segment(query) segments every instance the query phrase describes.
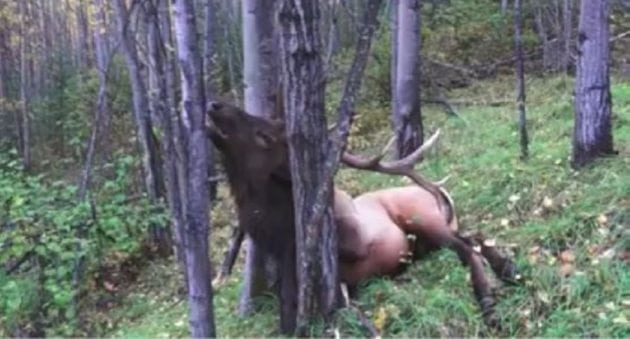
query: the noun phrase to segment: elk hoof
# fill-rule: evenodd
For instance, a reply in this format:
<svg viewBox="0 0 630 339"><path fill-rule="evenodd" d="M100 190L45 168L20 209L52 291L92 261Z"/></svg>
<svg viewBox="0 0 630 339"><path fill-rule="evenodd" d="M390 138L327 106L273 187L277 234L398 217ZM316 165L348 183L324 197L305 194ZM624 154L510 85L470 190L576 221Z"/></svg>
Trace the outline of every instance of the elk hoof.
<svg viewBox="0 0 630 339"><path fill-rule="evenodd" d="M500 322L495 312L494 305L495 307L495 302L494 298L488 296L481 299L479 303L481 307L482 312L482 316L486 325L491 328L496 330L500 330L501 328Z"/></svg>

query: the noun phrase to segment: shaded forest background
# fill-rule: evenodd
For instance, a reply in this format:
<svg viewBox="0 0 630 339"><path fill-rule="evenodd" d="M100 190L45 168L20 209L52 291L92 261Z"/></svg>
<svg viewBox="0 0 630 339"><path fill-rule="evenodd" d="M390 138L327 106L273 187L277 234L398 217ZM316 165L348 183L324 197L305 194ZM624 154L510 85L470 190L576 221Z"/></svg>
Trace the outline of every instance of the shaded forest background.
<svg viewBox="0 0 630 339"><path fill-rule="evenodd" d="M166 1L46 0L0 1L0 251L0 335L107 335L115 325L101 314L123 304L117 296L143 278L142 269L154 260L171 269L159 278L174 277L170 224L163 167L164 120L159 111L164 98L156 81L156 48L169 64L176 59L170 24L163 20ZM468 222L511 219L477 207L490 199L469 186L479 186L493 179L491 174L479 174L475 181L462 172L486 163L460 165L483 151L466 145L467 138L496 149L518 143L513 128L495 136L481 127L494 117L510 129L516 120L513 105L514 34L511 1L473 0L422 0L421 98L426 126L433 127L447 120L459 146L445 145L446 157L427 169L441 175L449 159L462 180L454 192ZM532 137L551 136L550 144L568 143L571 136L542 132L547 120L570 119L572 80L575 70L578 1L524 1L523 42L526 74L534 110L545 111L533 118ZM243 105L243 50L240 0L194 1L208 95ZM380 12L380 22L356 110L359 114L353 126L350 142L352 149L373 149L391 129L391 33L389 23L391 4ZM322 1L324 43L326 47L327 110L331 117L340 99L342 85L354 51L360 17L364 8L362 0ZM620 108L613 120L617 129L627 125L630 93L630 2L611 1L611 66L616 85L612 93ZM618 177L628 163L606 164L616 188L615 198L600 196L626 215L588 210L597 204L571 209L568 224L585 217L593 225L619 223L616 235L629 221L628 183ZM394 319L388 333L407 335L476 335L469 325L454 324L455 332L410 332L402 323L401 311L379 308L379 295L404 298L383 281L369 285L363 302L374 309L375 319ZM234 219L223 183L222 168L209 172L210 183L220 182L212 218L211 256L215 265L222 258ZM569 241L559 240L551 246L533 245L538 233L516 233L510 243L528 238L538 258L570 248ZM521 195L504 193L490 204L522 218L525 210L535 211L537 206L519 206ZM554 167L523 168L513 164L505 185L516 188L524 176L548 175ZM352 193L379 186L376 178L341 174L341 181ZM619 283L611 289L627 303L628 276L615 267L600 274ZM236 304L237 282L232 282L217 303L219 324L230 316L224 301ZM135 110L133 80L134 76L145 87L145 106ZM536 332L514 319L510 334L563 334L575 332ZM606 334L623 335L628 316L626 307ZM565 162L569 147L559 146L551 161ZM423 275L447 273L446 267L422 266ZM561 224L557 239L572 238L571 225ZM169 98L180 99L179 80L169 85ZM242 323L226 324L226 332L239 336ZM592 183L608 178L609 172L593 172ZM628 135L622 134L621 156L627 157ZM555 294L542 295L531 292L545 305ZM180 297L177 284L170 281L171 297ZM356 320L347 320L349 334L356 334ZM568 184L577 174L568 171L562 179ZM555 204L564 199L559 189L551 200ZM529 192L542 202L549 193ZM544 318L546 311L533 307L537 317ZM533 146L532 154L545 152L545 147ZM479 130L465 135L462 125ZM564 106L557 108L548 103L561 100ZM538 214L556 213L543 207ZM488 193L501 186L497 180ZM461 271L454 281L466 279ZM434 322L422 326L440 328ZM491 110L502 107L502 115ZM170 335L182 335L180 328ZM587 315L598 318L598 311ZM260 323L273 327L266 319Z"/></svg>

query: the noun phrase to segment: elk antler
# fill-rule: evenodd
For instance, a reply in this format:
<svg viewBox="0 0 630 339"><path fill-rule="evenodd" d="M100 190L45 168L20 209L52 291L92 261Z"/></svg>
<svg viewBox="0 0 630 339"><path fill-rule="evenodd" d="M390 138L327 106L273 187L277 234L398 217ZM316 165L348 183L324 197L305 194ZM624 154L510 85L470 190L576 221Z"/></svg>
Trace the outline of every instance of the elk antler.
<svg viewBox="0 0 630 339"><path fill-rule="evenodd" d="M403 175L408 177L414 182L434 195L439 201L442 196L440 186L445 182L447 178L443 179L436 183L430 181L414 171L414 165L421 160L423 154L435 144L440 134L439 128L430 138L413 152L402 159L390 161L381 161L393 143L396 137L392 137L388 143L378 155L372 158L364 158L350 153L346 151L342 156L341 161L345 164L356 169L369 170L392 175Z"/></svg>

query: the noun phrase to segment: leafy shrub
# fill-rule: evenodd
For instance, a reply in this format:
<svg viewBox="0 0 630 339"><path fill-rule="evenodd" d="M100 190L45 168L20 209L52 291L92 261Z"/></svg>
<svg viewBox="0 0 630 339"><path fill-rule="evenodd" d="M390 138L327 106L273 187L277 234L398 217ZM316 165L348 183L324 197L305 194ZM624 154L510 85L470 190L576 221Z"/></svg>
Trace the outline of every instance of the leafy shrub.
<svg viewBox="0 0 630 339"><path fill-rule="evenodd" d="M110 256L120 257L138 251L149 224L166 224L166 216L161 206L152 206L145 197L129 200L127 193L130 178L129 171L136 161L133 157L122 157L115 161L115 175L113 179L105 181L103 187L86 201L78 202L77 197L77 187L64 181L47 182L43 176L26 176L22 172L18 161L7 156L0 156L0 202L3 208L0 212L0 262L5 263L0 278L2 289L0 295L0 323L7 335L29 328L35 328L34 324L62 335L76 334L77 306L73 302L104 259ZM76 287L73 281L79 256L84 258L81 279Z"/></svg>

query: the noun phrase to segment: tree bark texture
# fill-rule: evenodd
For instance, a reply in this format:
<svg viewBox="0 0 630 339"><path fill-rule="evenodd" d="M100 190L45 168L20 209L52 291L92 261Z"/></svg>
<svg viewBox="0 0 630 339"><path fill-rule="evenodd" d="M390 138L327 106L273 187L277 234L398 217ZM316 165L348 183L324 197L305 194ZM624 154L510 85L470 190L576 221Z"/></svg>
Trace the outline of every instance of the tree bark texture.
<svg viewBox="0 0 630 339"><path fill-rule="evenodd" d="M373 35L378 25L377 16L382 0L369 0L366 7L353 61L347 78L338 112L337 133L331 145L324 137L326 127L323 113L324 83L317 75L322 73L321 50L317 20L319 16L318 2L302 1L284 1L281 11L284 95L291 162L292 181L295 198L296 224L297 267L300 292L298 314L298 327L303 331L311 316L319 311L325 315L337 306L338 296L337 248L336 227L331 218L332 179L337 168L341 154L345 148L347 138L353 118L353 108L367 61ZM320 301L315 296L316 292L321 295ZM308 278L317 280L309 283Z"/></svg>
<svg viewBox="0 0 630 339"><path fill-rule="evenodd" d="M277 53L278 45L275 27L275 6L278 0L245 0L242 4L243 35L244 99L244 109L251 114L268 118L285 118L279 115L276 105L279 88ZM256 244L248 236L245 242L246 255L243 286L239 307L239 311L243 316L252 312L252 298L261 295L273 286L273 281L267 281L265 268L270 266L271 271L275 265L272 257L268 256L257 248Z"/></svg>
<svg viewBox="0 0 630 339"><path fill-rule="evenodd" d="M515 41L516 78L517 95L518 127L520 139L520 147L521 159L528 159L528 142L529 144L526 122L526 115L525 102L526 98L525 91L524 65L522 41L522 29L523 25L522 10L522 0L514 0L514 19Z"/></svg>
<svg viewBox="0 0 630 339"><path fill-rule="evenodd" d="M611 114L612 106L610 90L609 63L609 0L581 1L578 34L578 54L575 89L573 149L572 154L572 166L580 167L593 161L596 157L614 153L613 144Z"/></svg>
<svg viewBox="0 0 630 339"><path fill-rule="evenodd" d="M398 0L396 4L397 19L395 28L396 40L392 47L395 51L394 55L395 81L392 86L393 92L393 114L392 118L396 137L396 149L397 157L401 158L411 153L421 144L423 139L420 106L419 68L420 58L419 54L420 42L420 0Z"/></svg>
<svg viewBox="0 0 630 339"><path fill-rule="evenodd" d="M330 206L326 207L320 222L313 222L312 217L316 202L316 193L319 187L332 184L325 182L325 165L329 144L327 138L327 129L324 98L325 94L320 26L320 10L318 2L307 0L288 0L283 2L280 14L282 40L285 119L289 144L290 162L295 211L297 276L298 286L297 331L298 335L305 335L310 323L320 314L326 315L333 310L320 296L329 288L336 289L336 285L326 287L325 280L327 275L338 281L337 265L331 265L332 271L326 271L323 263L336 259L336 253L326 252L324 242L327 238L336 240L334 236L328 237L325 231L333 235L336 231ZM332 190L325 199L324 204L331 201ZM336 243L332 246L336 249Z"/></svg>
<svg viewBox="0 0 630 339"><path fill-rule="evenodd" d="M185 138L185 158L187 178L185 189L185 202L183 206L185 219L184 245L188 277L189 311L190 332L193 338L216 336L212 302L213 296L211 283L211 267L208 255L209 251L209 220L208 211L209 205L207 176L208 164L208 148L205 124L205 97L203 77L202 59L196 32L195 10L192 0L174 0L175 25L177 52L181 73L183 108L181 112L181 120Z"/></svg>

